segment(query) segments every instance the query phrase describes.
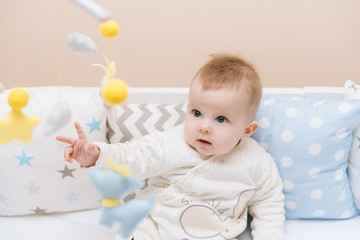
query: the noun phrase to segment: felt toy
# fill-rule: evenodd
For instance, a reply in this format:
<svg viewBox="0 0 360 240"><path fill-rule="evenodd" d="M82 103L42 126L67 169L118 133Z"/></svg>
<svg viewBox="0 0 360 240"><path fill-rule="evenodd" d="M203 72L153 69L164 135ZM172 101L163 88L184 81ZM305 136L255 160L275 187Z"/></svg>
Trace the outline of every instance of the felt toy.
<svg viewBox="0 0 360 240"><path fill-rule="evenodd" d="M71 116L71 110L69 104L65 102L61 101L54 105L50 111L50 113L46 120L44 128L44 133L47 135L66 125L66 124L69 120Z"/></svg>
<svg viewBox="0 0 360 240"><path fill-rule="evenodd" d="M116 70L115 63L113 60L110 64L105 56L105 59L107 63L107 68L103 65L99 64L91 64L94 66L98 66L104 69L105 73L105 75L103 79L102 80L100 88L101 88L101 93L100 91L101 96L106 104L110 106L116 104L120 104L125 101L128 95L127 86L127 84L123 81L119 79L113 78Z"/></svg>
<svg viewBox="0 0 360 240"><path fill-rule="evenodd" d="M88 55L92 54L96 54L98 53L98 49L96 45L91 38L80 33L76 32L72 33L68 33L66 39L66 45L68 49L75 53L80 54Z"/></svg>
<svg viewBox="0 0 360 240"><path fill-rule="evenodd" d="M107 21L101 24L100 29L101 34L106 38L112 38L118 35L119 29L119 27L117 23L113 20L107 20Z"/></svg>
<svg viewBox="0 0 360 240"><path fill-rule="evenodd" d="M99 20L101 21L105 21L109 19L111 14L109 13L111 12L106 9L105 9L96 3L91 0L71 0L75 3L81 7L86 10L94 16Z"/></svg>
<svg viewBox="0 0 360 240"><path fill-rule="evenodd" d="M134 192L143 186L144 183L130 176L130 172L125 168L120 167L113 163L109 156L107 159L107 163L111 169L101 171L95 168L90 169L90 176L95 186L102 195L102 202L103 210L100 223L110 228L117 222L121 223L121 227L118 233L125 239L129 237L132 232L142 219L146 217L155 204L155 198L152 194L143 199L137 199L131 200L123 204L120 204L119 199L126 195Z"/></svg>
<svg viewBox="0 0 360 240"><path fill-rule="evenodd" d="M110 79L101 90L101 94L105 102L109 105L119 104L126 100L128 94L127 90L127 86L126 83L119 79Z"/></svg>
<svg viewBox="0 0 360 240"><path fill-rule="evenodd" d="M21 88L15 88L8 94L8 103L12 109L10 113L7 116L0 118L0 144L5 144L9 142L14 140L18 140L29 144L32 140L32 132L35 127L40 123L40 118L33 116L27 116L21 112L22 108L26 106L29 100L29 94L25 89Z"/></svg>

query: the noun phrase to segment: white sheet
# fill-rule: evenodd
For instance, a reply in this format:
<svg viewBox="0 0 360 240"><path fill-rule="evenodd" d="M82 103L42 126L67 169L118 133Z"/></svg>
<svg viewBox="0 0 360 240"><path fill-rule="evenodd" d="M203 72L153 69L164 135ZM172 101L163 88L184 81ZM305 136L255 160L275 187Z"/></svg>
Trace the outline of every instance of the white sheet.
<svg viewBox="0 0 360 240"><path fill-rule="evenodd" d="M285 240L343 240L360 240L360 216L351 219L343 220L287 220L285 223ZM239 240L251 240L250 232L248 228L244 233L239 236Z"/></svg>
<svg viewBox="0 0 360 240"><path fill-rule="evenodd" d="M115 236L114 232L98 223L100 218L101 210L96 208L95 210L91 210L67 213L62 213L45 215L14 217L0 217L0 239L3 240L76 240L82 239L87 240L114 240Z"/></svg>
<svg viewBox="0 0 360 240"><path fill-rule="evenodd" d="M360 240L360 216L351 219L345 220L290 220L286 221L285 228L286 240L324 240L343 240Z"/></svg>
<svg viewBox="0 0 360 240"><path fill-rule="evenodd" d="M8 217L0 217L0 240L76 240L80 239L89 240L115 240L115 230L107 228L98 223L101 213L100 209L91 210L68 213L64 213L36 216ZM360 216L347 220L287 220L285 226L286 240L337 240L341 239L352 240L356 240L360 239ZM248 230L239 237L240 240L251 240L250 233Z"/></svg>

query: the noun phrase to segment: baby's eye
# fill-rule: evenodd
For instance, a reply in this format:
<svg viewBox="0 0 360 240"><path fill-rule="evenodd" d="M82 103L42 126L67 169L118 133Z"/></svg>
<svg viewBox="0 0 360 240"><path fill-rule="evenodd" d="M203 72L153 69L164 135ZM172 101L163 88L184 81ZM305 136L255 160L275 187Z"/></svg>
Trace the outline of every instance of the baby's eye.
<svg viewBox="0 0 360 240"><path fill-rule="evenodd" d="M227 120L226 117L222 116L218 116L216 119L216 121L220 123L224 123L228 121Z"/></svg>
<svg viewBox="0 0 360 240"><path fill-rule="evenodd" d="M193 109L193 115L196 117L201 117L201 112L195 109L194 111Z"/></svg>

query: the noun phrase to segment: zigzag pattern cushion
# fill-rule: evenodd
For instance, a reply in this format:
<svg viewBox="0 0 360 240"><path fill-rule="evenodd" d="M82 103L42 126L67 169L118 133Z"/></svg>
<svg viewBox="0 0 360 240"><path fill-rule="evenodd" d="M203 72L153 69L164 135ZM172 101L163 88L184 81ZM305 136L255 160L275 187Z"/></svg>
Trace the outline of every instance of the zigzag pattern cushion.
<svg viewBox="0 0 360 240"><path fill-rule="evenodd" d="M186 109L186 104L129 104L127 105L110 107L110 110L108 116L108 128L107 137L110 143L115 143L129 141L155 131L163 131L175 126L184 122Z"/></svg>

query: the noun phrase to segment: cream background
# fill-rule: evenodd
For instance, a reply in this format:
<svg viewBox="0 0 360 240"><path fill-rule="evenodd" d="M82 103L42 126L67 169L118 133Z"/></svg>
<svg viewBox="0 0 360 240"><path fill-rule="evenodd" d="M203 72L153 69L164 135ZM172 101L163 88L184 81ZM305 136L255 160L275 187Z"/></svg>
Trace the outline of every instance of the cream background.
<svg viewBox="0 0 360 240"><path fill-rule="evenodd" d="M104 72L99 68L91 67L92 63L106 64L102 53L108 54L117 64L117 77L124 79L131 87L187 87L195 74L211 53L228 51L240 53L256 65L266 87L300 87L312 85L343 86L346 79L351 79L360 83L360 1L356 0L195 0L96 0L96 2L111 10L113 18L120 24L120 33L115 39L105 40L99 33L100 22L87 12L68 0L0 0L0 27L1 31L0 58L0 80L6 88L35 86L62 85L85 86L98 86ZM77 55L69 51L64 45L66 33L77 31L92 38L100 50L98 55ZM16 46L18 46L18 69L16 65ZM17 12L13 9L16 2Z"/></svg>

